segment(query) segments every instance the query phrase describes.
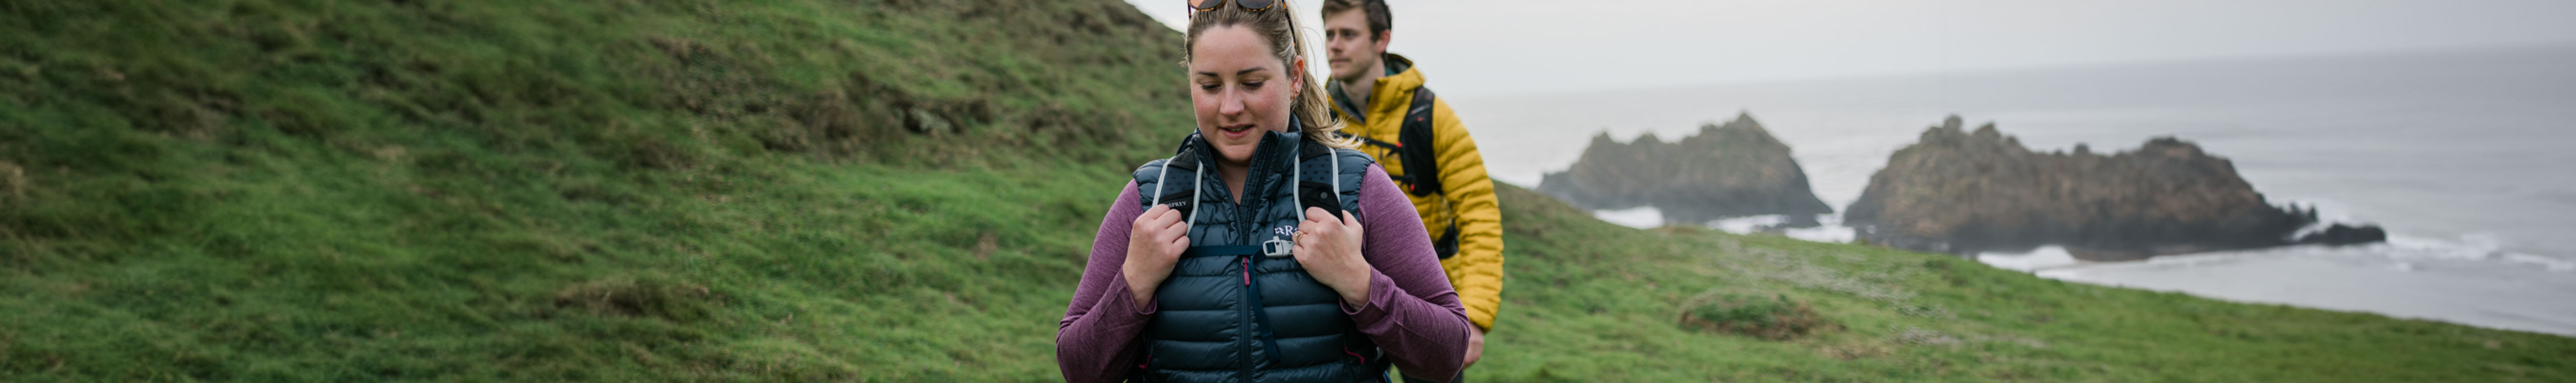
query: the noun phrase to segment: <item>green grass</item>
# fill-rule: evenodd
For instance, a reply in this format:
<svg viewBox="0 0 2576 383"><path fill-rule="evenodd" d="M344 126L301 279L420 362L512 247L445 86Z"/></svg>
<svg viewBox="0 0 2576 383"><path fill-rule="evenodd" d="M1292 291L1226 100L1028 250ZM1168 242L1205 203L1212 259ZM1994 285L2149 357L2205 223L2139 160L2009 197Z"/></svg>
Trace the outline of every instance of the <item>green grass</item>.
<svg viewBox="0 0 2576 383"><path fill-rule="evenodd" d="M1163 152L1190 122L1174 64L1179 37L1120 2L740 1L101 1L0 3L0 138L0 381L637 381L641 380L1038 381L1054 379L1052 333L1084 261L1091 233L1128 169ZM1486 361L1471 371L1478 380L2391 380L2564 381L2576 378L2576 339L2060 283L1934 255L1691 230L1641 231L1605 224L1544 197L1504 187L1510 253L1505 306ZM1782 342L1685 328L1676 319L1690 304L1727 296L1787 296L1839 326Z"/></svg>
<svg viewBox="0 0 2576 383"><path fill-rule="evenodd" d="M1505 309L1488 346L1495 351L1470 372L1478 378L1591 381L1805 380L2272 381L2560 381L2576 372L2576 339L2353 313L2225 302L2183 295L2064 283L1945 256L1853 245L1816 243L1775 236L1742 236L1697 229L1634 230L1594 220L1585 213L1525 190L1505 187L1507 238L1511 241ZM1803 302L1840 327L1785 341L1691 330L1675 320L1695 303L1729 296L1782 297Z"/></svg>
<svg viewBox="0 0 2576 383"><path fill-rule="evenodd" d="M1050 332L1084 256L1087 235L1126 169L1186 122L1169 52L1179 37L1117 2L1034 2L931 9L922 2L771 1L767 2L254 1L132 1L9 3L1 6L0 117L0 291L0 376L14 380L231 380L264 381L469 380L1042 379L1053 375Z"/></svg>

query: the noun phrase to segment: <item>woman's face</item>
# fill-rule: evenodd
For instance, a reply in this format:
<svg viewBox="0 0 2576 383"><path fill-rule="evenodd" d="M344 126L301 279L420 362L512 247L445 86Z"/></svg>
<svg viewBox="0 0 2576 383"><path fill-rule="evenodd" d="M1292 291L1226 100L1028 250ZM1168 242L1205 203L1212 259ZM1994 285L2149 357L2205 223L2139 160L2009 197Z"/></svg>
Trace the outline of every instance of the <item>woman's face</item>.
<svg viewBox="0 0 2576 383"><path fill-rule="evenodd" d="M1251 29L1239 26L1218 26L1205 29L1191 48L1191 61L1187 68L1198 132L1220 153L1219 158L1230 164L1246 164L1266 131L1288 132L1291 101L1302 84L1303 62L1285 63L1271 54L1273 48Z"/></svg>

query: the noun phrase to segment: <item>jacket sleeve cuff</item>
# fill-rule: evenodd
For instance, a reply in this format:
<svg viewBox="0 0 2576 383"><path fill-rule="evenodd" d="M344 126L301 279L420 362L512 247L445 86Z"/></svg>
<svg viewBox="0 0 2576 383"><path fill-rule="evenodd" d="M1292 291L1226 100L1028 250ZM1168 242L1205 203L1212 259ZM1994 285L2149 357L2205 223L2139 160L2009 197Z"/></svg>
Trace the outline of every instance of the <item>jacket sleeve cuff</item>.
<svg viewBox="0 0 2576 383"><path fill-rule="evenodd" d="M1355 307L1349 302L1343 302L1341 309L1345 315L1351 315L1355 321L1362 323L1371 323L1385 319L1391 314L1387 309L1392 303L1396 297L1403 294L1390 277L1371 268L1370 272L1369 289L1367 302L1362 302L1360 306Z"/></svg>
<svg viewBox="0 0 2576 383"><path fill-rule="evenodd" d="M1092 309L1092 313L1112 313L1116 323L1140 323L1159 310L1159 300L1150 300L1143 305L1141 309L1134 303L1133 294L1121 286L1100 300L1099 304Z"/></svg>

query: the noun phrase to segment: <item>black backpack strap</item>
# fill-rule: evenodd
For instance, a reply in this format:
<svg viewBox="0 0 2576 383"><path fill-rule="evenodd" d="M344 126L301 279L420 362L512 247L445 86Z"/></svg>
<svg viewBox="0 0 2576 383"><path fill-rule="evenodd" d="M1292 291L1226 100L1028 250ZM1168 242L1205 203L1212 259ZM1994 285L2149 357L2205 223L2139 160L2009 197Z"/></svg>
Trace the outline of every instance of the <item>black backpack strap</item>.
<svg viewBox="0 0 2576 383"><path fill-rule="evenodd" d="M1364 136L1342 133L1341 136L1355 139L1364 145L1381 148L1402 162L1403 174L1397 175L1390 171L1390 178L1400 183L1410 195L1423 196L1438 194L1444 190L1439 174L1438 159L1435 141L1436 137L1432 120L1436 95L1428 87L1416 88L1410 102L1401 117L1397 141L1393 142L1379 140Z"/></svg>
<svg viewBox="0 0 2576 383"><path fill-rule="evenodd" d="M1357 210L1357 201L1367 167L1377 162L1365 153L1355 150L1331 148L1319 142L1307 142L1302 148L1298 166L1310 168L1307 176L1302 179L1296 192L1297 199L1301 207L1318 207L1337 214L1346 211L1359 216L1366 213Z"/></svg>
<svg viewBox="0 0 2576 383"><path fill-rule="evenodd" d="M1339 193L1341 174L1338 166L1330 166L1330 171L1317 177L1302 177L1297 186L1296 198L1301 210L1310 207L1321 208L1336 217L1341 216L1345 209ZM1300 155L1296 166L1302 169L1312 163L1338 161L1338 154L1334 149L1317 141L1305 140L1300 145Z"/></svg>
<svg viewBox="0 0 2576 383"><path fill-rule="evenodd" d="M1459 231L1454 214L1448 225L1445 234L1435 240L1433 244L1435 252L1439 259L1445 260L1455 256L1459 249Z"/></svg>
<svg viewBox="0 0 2576 383"><path fill-rule="evenodd" d="M1197 204L1198 183L1203 175L1196 150L1189 150L1186 146L1173 157L1151 161L1137 169L1132 176L1138 185L1140 207L1149 209L1155 205L1169 205L1189 216L1193 224L1196 216L1194 209Z"/></svg>
<svg viewBox="0 0 2576 383"><path fill-rule="evenodd" d="M1435 95L1428 87L1415 89L1413 99L1403 115L1397 143L1394 151L1401 161L1405 175L1396 180L1404 182L1408 193L1417 196L1439 195L1444 189L1439 177L1438 154L1434 143L1436 139L1432 121Z"/></svg>
<svg viewBox="0 0 2576 383"><path fill-rule="evenodd" d="M1414 89L1412 99L1403 114L1396 142L1388 142L1355 135L1344 135L1358 140L1365 145L1383 148L1401 161L1402 175L1389 174L1391 179L1398 182L1409 195L1420 196L1438 195L1445 190L1440 174L1434 118L1436 94L1426 86ZM1457 223L1454 213L1442 236L1434 240L1434 250L1443 260L1457 254L1459 243Z"/></svg>
<svg viewBox="0 0 2576 383"><path fill-rule="evenodd" d="M1159 176L1159 188L1164 194L1150 197L1153 204L1182 203L1186 205L1194 205L1197 186L1193 181L1200 166L1193 151L1185 151L1168 159L1164 163L1165 169ZM1172 185L1176 182L1185 182L1180 185ZM1181 209L1189 206L1176 206Z"/></svg>
<svg viewBox="0 0 2576 383"><path fill-rule="evenodd" d="M1441 194L1446 189L1440 177L1439 159L1435 144L1436 137L1433 118L1435 95L1428 87L1415 89L1413 100L1406 110L1399 134L1399 147L1406 149L1397 151L1401 157L1406 172L1407 192L1416 196L1427 196ZM1442 259L1452 258L1459 250L1459 233L1456 217L1457 212L1453 211L1442 235L1433 241L1435 253Z"/></svg>

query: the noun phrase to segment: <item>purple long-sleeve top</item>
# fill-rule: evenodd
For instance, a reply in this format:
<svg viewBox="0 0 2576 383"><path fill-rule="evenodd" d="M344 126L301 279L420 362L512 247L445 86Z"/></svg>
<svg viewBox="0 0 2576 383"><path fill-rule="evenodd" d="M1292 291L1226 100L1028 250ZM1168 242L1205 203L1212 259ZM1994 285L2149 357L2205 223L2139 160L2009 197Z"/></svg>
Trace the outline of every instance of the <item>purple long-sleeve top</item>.
<svg viewBox="0 0 2576 383"><path fill-rule="evenodd" d="M1406 375L1447 381L1461 370L1471 326L1438 260L1417 212L1377 164L1369 165L1359 195L1360 226L1364 229L1362 255L1372 267L1367 302L1343 302L1343 312L1351 317L1360 331L1377 344ZM1135 361L1144 345L1141 332L1158 306L1149 301L1140 311L1121 274L1133 220L1144 212L1135 182L1129 182L1104 218L1097 232L1084 275L1060 325L1057 356L1060 369L1068 382L1114 382L1124 380L1137 366Z"/></svg>

